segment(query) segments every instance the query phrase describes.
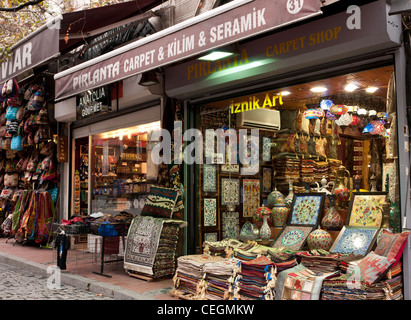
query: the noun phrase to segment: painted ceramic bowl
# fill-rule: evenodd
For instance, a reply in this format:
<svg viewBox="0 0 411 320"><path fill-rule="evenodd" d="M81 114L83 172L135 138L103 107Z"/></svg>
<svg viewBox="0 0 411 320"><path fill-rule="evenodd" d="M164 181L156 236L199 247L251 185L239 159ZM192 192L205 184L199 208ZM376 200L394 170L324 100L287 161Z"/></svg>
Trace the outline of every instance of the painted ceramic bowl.
<svg viewBox="0 0 411 320"><path fill-rule="evenodd" d="M307 238L307 244L310 249L310 250L317 249L322 249L328 251L331 247L333 243L333 240L331 234L326 231L319 228L310 233L308 237Z"/></svg>
<svg viewBox="0 0 411 320"><path fill-rule="evenodd" d="M240 233L240 240L244 240L242 241L249 240L254 240L259 238L259 231L256 225L248 221L242 226Z"/></svg>

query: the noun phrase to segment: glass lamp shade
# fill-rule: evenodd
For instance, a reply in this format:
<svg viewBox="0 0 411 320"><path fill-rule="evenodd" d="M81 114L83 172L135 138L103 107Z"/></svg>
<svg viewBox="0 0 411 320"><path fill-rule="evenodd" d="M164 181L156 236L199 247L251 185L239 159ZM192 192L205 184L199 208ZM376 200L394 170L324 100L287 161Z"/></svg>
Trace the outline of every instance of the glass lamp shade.
<svg viewBox="0 0 411 320"><path fill-rule="evenodd" d="M361 121L361 118L359 116L355 115L352 116L352 121L350 125L352 126L356 126L360 125Z"/></svg>
<svg viewBox="0 0 411 320"><path fill-rule="evenodd" d="M361 109L358 109L357 114L363 116L367 115L368 113L369 112L365 109L363 108L359 108Z"/></svg>
<svg viewBox="0 0 411 320"><path fill-rule="evenodd" d="M352 120L352 115L350 113L346 113L342 115L341 116L338 120L335 121L335 122L337 125L342 126L347 126L351 124L353 119Z"/></svg>
<svg viewBox="0 0 411 320"><path fill-rule="evenodd" d="M320 103L320 108L323 110L328 110L332 107L330 106L333 106L333 102L330 100L322 100Z"/></svg>
<svg viewBox="0 0 411 320"><path fill-rule="evenodd" d="M386 131L385 124L385 122L381 120L373 120L372 122L371 120L363 130L363 133L368 133L374 135L384 135Z"/></svg>
<svg viewBox="0 0 411 320"><path fill-rule="evenodd" d="M371 116L376 116L377 114L378 113L374 110L369 110L368 114L371 118Z"/></svg>
<svg viewBox="0 0 411 320"><path fill-rule="evenodd" d="M307 119L317 119L323 116L324 114L322 110L311 108L313 109L309 109L305 111L304 110L303 116Z"/></svg>
<svg viewBox="0 0 411 320"><path fill-rule="evenodd" d="M333 105L329 110L333 115L340 116L347 113L348 109L348 107L344 105Z"/></svg>
<svg viewBox="0 0 411 320"><path fill-rule="evenodd" d="M333 121L337 119L335 115L333 114L328 110L326 114L326 118L331 121Z"/></svg>

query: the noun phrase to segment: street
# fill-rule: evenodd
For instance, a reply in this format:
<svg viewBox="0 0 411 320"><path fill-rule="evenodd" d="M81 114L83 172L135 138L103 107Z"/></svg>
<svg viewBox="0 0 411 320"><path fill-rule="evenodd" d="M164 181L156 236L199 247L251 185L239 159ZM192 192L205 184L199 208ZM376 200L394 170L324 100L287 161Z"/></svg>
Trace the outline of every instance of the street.
<svg viewBox="0 0 411 320"><path fill-rule="evenodd" d="M23 269L0 263L0 300L114 300L109 297L99 296L98 294L77 288L63 283L60 288L52 289L54 288L49 289L47 285L47 280L49 276L46 276L29 273Z"/></svg>

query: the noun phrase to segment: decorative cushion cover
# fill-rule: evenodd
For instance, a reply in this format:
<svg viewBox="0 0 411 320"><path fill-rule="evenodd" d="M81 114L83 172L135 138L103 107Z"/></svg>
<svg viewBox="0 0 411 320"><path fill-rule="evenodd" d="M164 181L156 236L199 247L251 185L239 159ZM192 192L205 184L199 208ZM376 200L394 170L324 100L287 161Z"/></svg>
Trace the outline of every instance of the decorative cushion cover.
<svg viewBox="0 0 411 320"><path fill-rule="evenodd" d="M360 280L364 282L369 285L373 284L381 278L388 271L395 261L395 259L388 259L387 257L381 256L377 254L373 251L372 251L358 263L358 267L360 272Z"/></svg>
<svg viewBox="0 0 411 320"><path fill-rule="evenodd" d="M145 204L141 212L141 216L150 216L158 218L166 218L171 219L176 202L176 201L179 194L178 190L174 189L157 186L150 186L150 193L147 197Z"/></svg>
<svg viewBox="0 0 411 320"><path fill-rule="evenodd" d="M395 234L383 229L381 238L375 250L376 254L386 257L389 259L395 259L397 264L402 254L407 241L408 235L409 237L410 232L404 232Z"/></svg>

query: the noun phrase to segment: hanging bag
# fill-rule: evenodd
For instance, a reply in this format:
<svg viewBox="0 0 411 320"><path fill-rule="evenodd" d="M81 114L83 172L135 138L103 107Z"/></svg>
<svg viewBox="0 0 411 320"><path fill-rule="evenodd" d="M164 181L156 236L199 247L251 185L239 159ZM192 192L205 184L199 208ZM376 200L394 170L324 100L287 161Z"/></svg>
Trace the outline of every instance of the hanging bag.
<svg viewBox="0 0 411 320"><path fill-rule="evenodd" d="M15 135L11 140L11 144L10 146L11 150L18 151L23 151L24 147L23 146L23 137L19 135Z"/></svg>

